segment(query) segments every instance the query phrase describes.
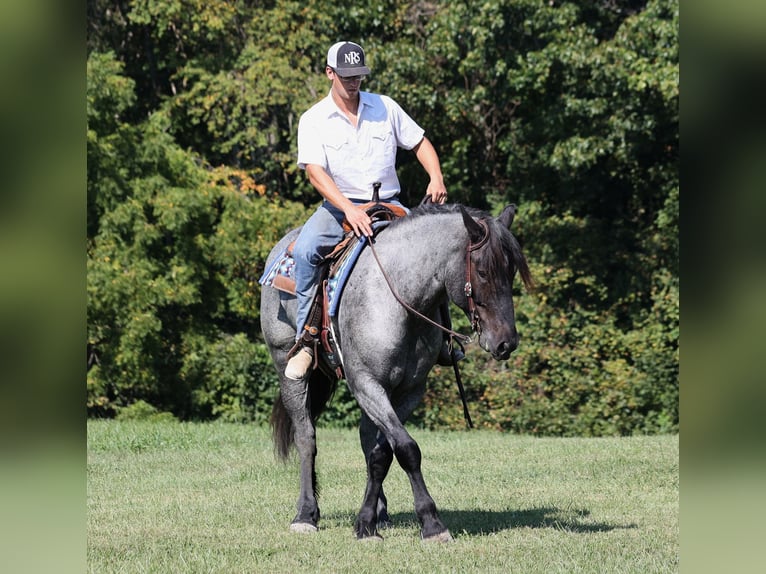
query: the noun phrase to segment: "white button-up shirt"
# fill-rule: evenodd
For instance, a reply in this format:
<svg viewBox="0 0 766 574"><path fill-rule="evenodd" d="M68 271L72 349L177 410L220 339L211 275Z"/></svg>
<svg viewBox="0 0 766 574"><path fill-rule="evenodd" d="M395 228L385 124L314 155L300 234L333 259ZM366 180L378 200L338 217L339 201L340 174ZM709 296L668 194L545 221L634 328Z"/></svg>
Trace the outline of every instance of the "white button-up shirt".
<svg viewBox="0 0 766 574"><path fill-rule="evenodd" d="M380 200L387 199L399 193L400 187L395 168L397 146L409 151L423 140L424 130L408 116L398 104L389 97L361 91L357 126L355 128L334 102L330 94L306 111L301 117L298 130L298 165L302 170L309 164L315 164L323 167L346 197L353 199L369 200L372 196L372 183L381 181Z"/></svg>

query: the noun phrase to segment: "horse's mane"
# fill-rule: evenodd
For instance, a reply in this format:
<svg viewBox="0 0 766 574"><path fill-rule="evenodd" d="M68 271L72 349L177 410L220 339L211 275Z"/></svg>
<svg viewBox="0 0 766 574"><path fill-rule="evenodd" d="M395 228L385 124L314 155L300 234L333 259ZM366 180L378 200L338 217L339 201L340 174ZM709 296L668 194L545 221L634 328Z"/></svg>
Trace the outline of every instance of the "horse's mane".
<svg viewBox="0 0 766 574"><path fill-rule="evenodd" d="M438 204L428 203L412 208L410 214L405 218L400 218L392 222L392 224L399 224L407 220L424 216L449 213L460 213L460 207L464 208L470 215L476 218L482 219L490 217L490 214L482 210L475 208L459 204Z"/></svg>
<svg viewBox="0 0 766 574"><path fill-rule="evenodd" d="M490 224L490 235L488 248L477 251L476 266L486 270L489 282L494 283L499 272L510 272L511 277L517 270L524 285L528 290L533 288L534 284L528 264L517 239L509 229L506 233L494 232ZM495 221L495 226L500 227L499 223ZM506 263L506 254L509 259Z"/></svg>
<svg viewBox="0 0 766 574"><path fill-rule="evenodd" d="M473 218L487 222L490 232L487 248L478 250L476 264L487 273L490 282L494 282L500 272L509 272L513 275L517 269L522 281L527 289L532 289L534 284L528 264L517 239L511 232L501 233L494 228L500 225L488 212L475 208L458 204L424 204L411 209L411 213L406 217L396 219L392 221L389 227L409 224L414 219L441 214L460 213L461 207Z"/></svg>

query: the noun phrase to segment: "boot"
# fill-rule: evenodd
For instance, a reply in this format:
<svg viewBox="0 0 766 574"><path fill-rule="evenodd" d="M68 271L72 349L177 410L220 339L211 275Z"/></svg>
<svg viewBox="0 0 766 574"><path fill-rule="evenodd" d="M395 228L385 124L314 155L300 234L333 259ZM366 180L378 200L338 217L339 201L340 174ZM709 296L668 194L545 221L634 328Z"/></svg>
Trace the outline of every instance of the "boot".
<svg viewBox="0 0 766 574"><path fill-rule="evenodd" d="M294 380L302 380L309 371L313 363L313 352L311 348L303 346L288 362L285 369L285 377Z"/></svg>
<svg viewBox="0 0 766 574"><path fill-rule="evenodd" d="M441 366L453 366L453 361L449 349L449 341L445 339L437 357L437 364ZM455 363L465 359L465 355L459 345L453 347Z"/></svg>
<svg viewBox="0 0 766 574"><path fill-rule="evenodd" d="M452 358L449 347L450 338L444 338L443 343L437 358L437 364L443 366L452 366L453 364ZM439 322L448 329L452 329L449 307L449 303L443 303L440 307L440 318ZM458 343L453 349L455 360L455 364L465 358L465 355L460 345Z"/></svg>

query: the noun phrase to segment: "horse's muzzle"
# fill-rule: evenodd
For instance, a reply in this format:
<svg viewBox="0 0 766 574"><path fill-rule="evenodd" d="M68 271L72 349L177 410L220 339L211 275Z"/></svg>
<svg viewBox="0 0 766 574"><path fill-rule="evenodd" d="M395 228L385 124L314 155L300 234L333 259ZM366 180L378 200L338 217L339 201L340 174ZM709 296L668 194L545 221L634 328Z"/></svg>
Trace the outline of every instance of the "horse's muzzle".
<svg viewBox="0 0 766 574"><path fill-rule="evenodd" d="M502 341L496 348L492 353L493 358L497 360L504 360L508 359L513 351L517 348L518 344L518 336L514 335L509 341Z"/></svg>

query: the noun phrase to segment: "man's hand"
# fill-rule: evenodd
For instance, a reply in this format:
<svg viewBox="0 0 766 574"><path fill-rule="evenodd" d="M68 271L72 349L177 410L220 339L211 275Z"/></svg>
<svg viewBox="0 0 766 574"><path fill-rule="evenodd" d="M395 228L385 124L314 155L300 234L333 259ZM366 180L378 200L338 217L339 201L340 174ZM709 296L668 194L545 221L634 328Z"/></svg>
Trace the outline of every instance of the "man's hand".
<svg viewBox="0 0 766 574"><path fill-rule="evenodd" d="M372 236L371 219L365 211L365 210L352 204L351 207L347 208L344 213L347 221L357 237L364 235L365 236Z"/></svg>
<svg viewBox="0 0 766 574"><path fill-rule="evenodd" d="M430 177L430 181L426 191L426 193L434 203L443 204L447 198L447 192L444 183L438 156L431 142L425 136L414 149L418 160Z"/></svg>
<svg viewBox="0 0 766 574"><path fill-rule="evenodd" d="M441 179L437 180L432 179L429 184L427 188L426 193L431 199L433 203L443 204L447 199L447 191L445 185Z"/></svg>
<svg viewBox="0 0 766 574"><path fill-rule="evenodd" d="M372 236L371 219L364 210L356 206L341 193L332 179L323 167L315 164L307 164L306 169L311 184L315 187L322 197L344 213L346 220L351 227L357 237L362 236Z"/></svg>

